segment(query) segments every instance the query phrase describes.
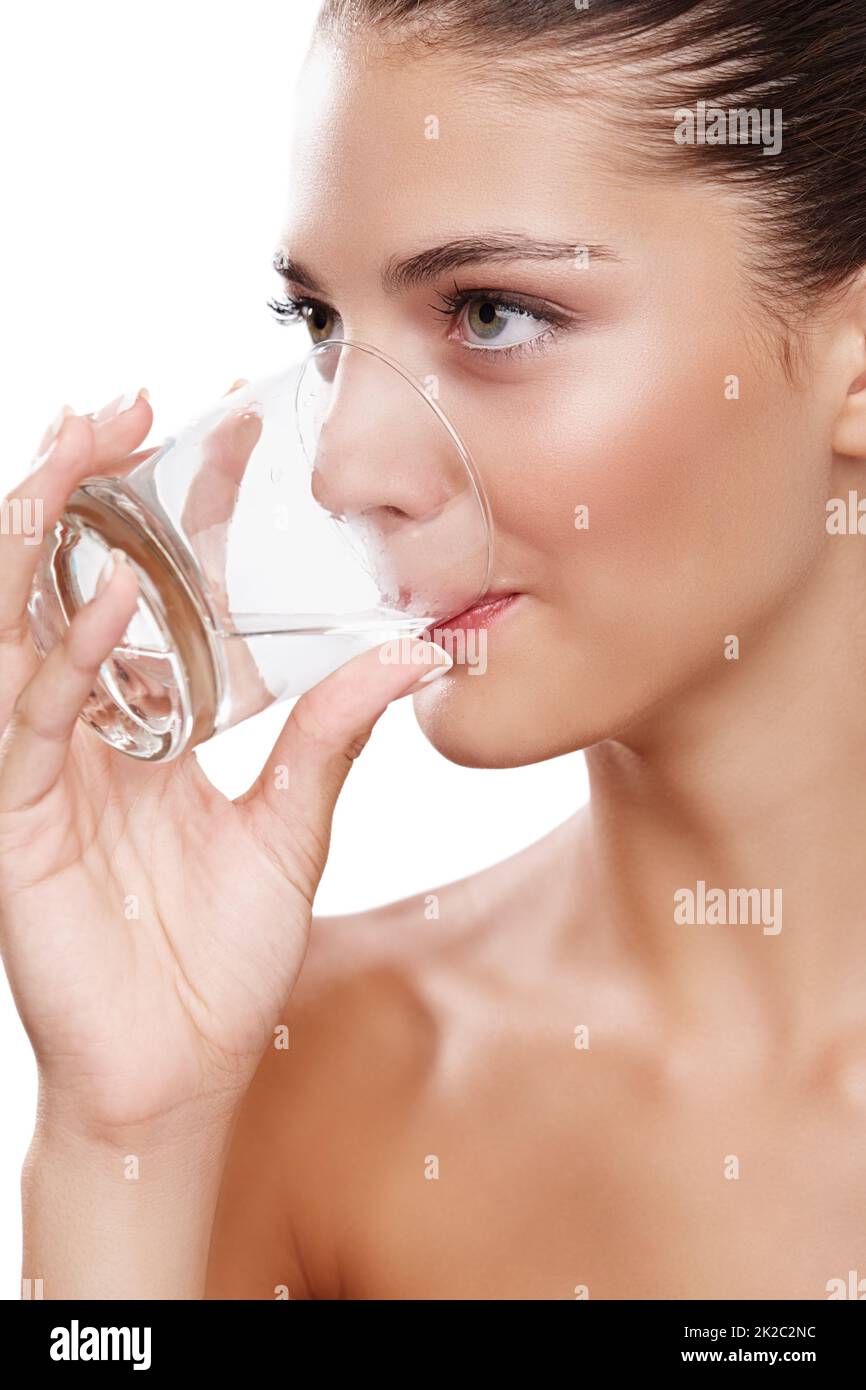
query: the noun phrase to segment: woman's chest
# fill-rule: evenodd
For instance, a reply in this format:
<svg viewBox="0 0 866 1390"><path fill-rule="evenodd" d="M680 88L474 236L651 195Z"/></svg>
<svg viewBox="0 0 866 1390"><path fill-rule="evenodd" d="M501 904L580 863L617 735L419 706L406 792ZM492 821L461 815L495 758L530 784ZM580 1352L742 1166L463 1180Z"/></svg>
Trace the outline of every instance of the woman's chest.
<svg viewBox="0 0 866 1390"><path fill-rule="evenodd" d="M365 1184L367 1197L348 1269L347 1296L365 1298L538 1299L820 1299L866 1295L866 1125L862 1114L833 1108L814 1098L743 1094L734 1087L673 1102L614 1069L590 1086L554 1066L502 1075L419 1109L407 1124L394 1129Z"/></svg>

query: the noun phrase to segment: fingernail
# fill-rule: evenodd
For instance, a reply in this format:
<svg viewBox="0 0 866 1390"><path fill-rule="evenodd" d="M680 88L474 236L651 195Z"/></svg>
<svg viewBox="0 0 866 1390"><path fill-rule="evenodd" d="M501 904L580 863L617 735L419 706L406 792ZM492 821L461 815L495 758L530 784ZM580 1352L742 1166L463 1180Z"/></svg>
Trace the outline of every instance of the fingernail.
<svg viewBox="0 0 866 1390"><path fill-rule="evenodd" d="M257 437L263 426L263 418L257 409L246 407L243 412L234 416L238 423L236 429L242 436L252 440Z"/></svg>
<svg viewBox="0 0 866 1390"><path fill-rule="evenodd" d="M55 443L66 418L75 413L70 405L64 404L43 436L36 454L31 465L31 471L42 464Z"/></svg>
<svg viewBox="0 0 866 1390"><path fill-rule="evenodd" d="M225 396L245 385L249 384L248 379L239 378L228 389L225 393Z"/></svg>
<svg viewBox="0 0 866 1390"><path fill-rule="evenodd" d="M95 588L95 594L100 593L110 581L115 571L117 564L126 563L127 558L125 552L117 548L112 548L108 554L99 573Z"/></svg>
<svg viewBox="0 0 866 1390"><path fill-rule="evenodd" d="M403 693L407 695L412 695L448 672L453 666L453 658L445 649L432 642L428 642L424 645L430 648L430 659L433 663L425 673Z"/></svg>
<svg viewBox="0 0 866 1390"><path fill-rule="evenodd" d="M96 412L87 416L95 423L100 423L112 419L133 407L140 398L149 399L149 393L145 387L136 391L120 395Z"/></svg>

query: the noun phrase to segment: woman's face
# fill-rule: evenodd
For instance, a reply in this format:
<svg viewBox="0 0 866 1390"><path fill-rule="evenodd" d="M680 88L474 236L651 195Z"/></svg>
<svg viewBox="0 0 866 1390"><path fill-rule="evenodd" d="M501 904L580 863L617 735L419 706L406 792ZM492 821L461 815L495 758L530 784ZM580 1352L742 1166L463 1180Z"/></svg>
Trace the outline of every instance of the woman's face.
<svg viewBox="0 0 866 1390"><path fill-rule="evenodd" d="M742 645L785 606L824 552L834 404L831 391L813 380L807 395L787 382L743 270L754 251L747 224L731 198L700 184L688 170L674 180L626 171L616 137L582 107L518 101L512 88L479 87L448 55L397 61L371 44L334 47L318 41L304 66L290 179L290 205L279 247L318 282L316 293L293 279L288 295L314 302L313 338L344 337L373 343L421 378L437 378L440 404L466 440L486 485L495 523L494 591L520 595L488 626L484 675L459 665L415 699L417 715L428 738L448 758L473 767L526 764L628 733L729 675L724 639L735 634ZM392 263L453 242L463 243L459 262L438 260L423 278L385 289L381 271ZM545 246L545 255L484 253L465 245L498 239ZM457 295L458 305L448 318L441 295Z"/></svg>

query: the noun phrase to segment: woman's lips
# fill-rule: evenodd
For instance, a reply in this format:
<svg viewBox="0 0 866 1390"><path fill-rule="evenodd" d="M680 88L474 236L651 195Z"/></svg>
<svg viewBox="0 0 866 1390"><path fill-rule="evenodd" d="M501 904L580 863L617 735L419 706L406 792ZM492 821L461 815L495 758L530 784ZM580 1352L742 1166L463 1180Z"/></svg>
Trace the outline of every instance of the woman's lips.
<svg viewBox="0 0 866 1390"><path fill-rule="evenodd" d="M476 604L456 615L434 625L429 631L455 629L479 629L488 627L521 596L518 592L496 595L481 600Z"/></svg>

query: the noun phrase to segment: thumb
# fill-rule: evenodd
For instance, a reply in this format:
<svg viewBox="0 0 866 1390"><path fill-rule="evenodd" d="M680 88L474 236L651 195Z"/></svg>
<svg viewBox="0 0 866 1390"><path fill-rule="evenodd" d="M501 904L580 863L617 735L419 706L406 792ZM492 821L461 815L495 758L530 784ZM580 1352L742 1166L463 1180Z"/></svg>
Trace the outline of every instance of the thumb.
<svg viewBox="0 0 866 1390"><path fill-rule="evenodd" d="M308 886L312 897L326 863L334 806L353 762L365 746L378 719L392 700L419 690L451 669L452 659L446 650L427 639L389 641L348 661L298 699L258 780L238 802L263 804L295 836L301 835L307 854L307 865L315 881ZM285 850L291 853L291 840L287 836Z"/></svg>

